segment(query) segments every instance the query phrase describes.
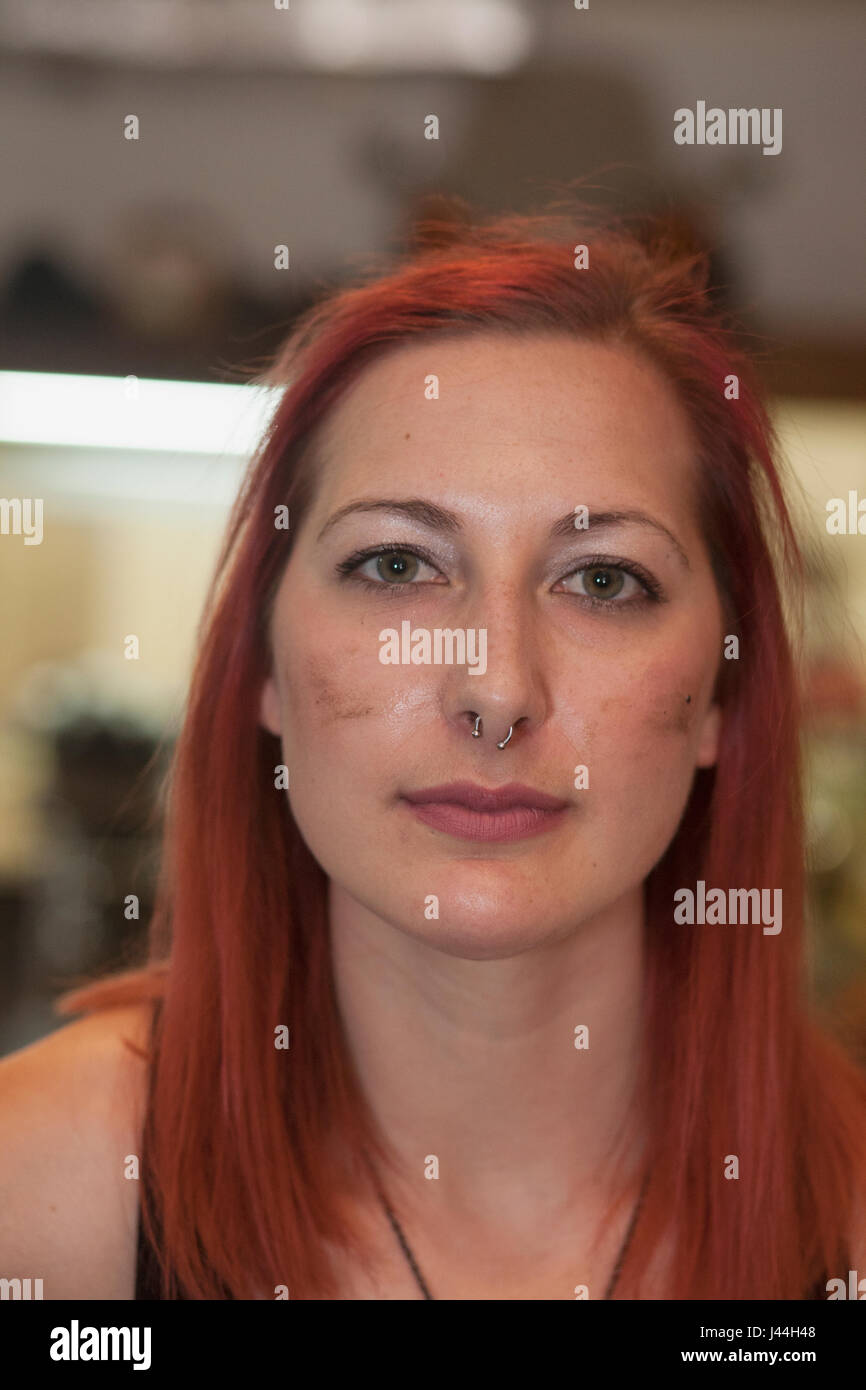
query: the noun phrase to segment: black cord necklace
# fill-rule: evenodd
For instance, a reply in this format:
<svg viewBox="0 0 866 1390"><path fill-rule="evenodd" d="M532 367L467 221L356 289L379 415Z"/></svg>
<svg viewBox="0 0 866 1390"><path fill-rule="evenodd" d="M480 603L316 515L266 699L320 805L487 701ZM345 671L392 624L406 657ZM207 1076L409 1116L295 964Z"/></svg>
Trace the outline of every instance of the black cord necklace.
<svg viewBox="0 0 866 1390"><path fill-rule="evenodd" d="M425 1300L433 1301L434 1297L430 1291L421 1273L414 1255L402 1229L387 1201L375 1173L372 1173L380 1200L405 1257ZM613 1272L604 1295L604 1300L610 1300L619 1278L624 1261L633 1236L646 1191L647 1179L645 1179L638 1197L627 1232L618 1253Z"/></svg>

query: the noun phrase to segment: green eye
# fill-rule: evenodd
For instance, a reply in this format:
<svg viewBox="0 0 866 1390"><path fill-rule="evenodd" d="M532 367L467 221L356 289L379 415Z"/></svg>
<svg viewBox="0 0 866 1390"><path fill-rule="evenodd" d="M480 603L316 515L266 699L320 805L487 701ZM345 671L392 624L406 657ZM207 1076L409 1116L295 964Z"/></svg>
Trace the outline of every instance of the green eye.
<svg viewBox="0 0 866 1390"><path fill-rule="evenodd" d="M624 585L626 576L623 571L615 568L599 566L595 566L580 571L581 583L586 594L603 599L613 597L621 591Z"/></svg>
<svg viewBox="0 0 866 1390"><path fill-rule="evenodd" d="M407 552L395 551L379 555L375 560L376 571L380 578L387 582L404 583L414 578L418 572L419 562L418 558Z"/></svg>
<svg viewBox="0 0 866 1390"><path fill-rule="evenodd" d="M393 545L384 545L350 554L336 566L336 572L341 578L365 585L371 590L420 588L442 580L442 573L431 558L408 547Z"/></svg>
<svg viewBox="0 0 866 1390"><path fill-rule="evenodd" d="M631 609L645 601L662 601L663 593L657 581L632 561L595 556L587 558L580 568L573 570L560 582L559 590L598 608Z"/></svg>

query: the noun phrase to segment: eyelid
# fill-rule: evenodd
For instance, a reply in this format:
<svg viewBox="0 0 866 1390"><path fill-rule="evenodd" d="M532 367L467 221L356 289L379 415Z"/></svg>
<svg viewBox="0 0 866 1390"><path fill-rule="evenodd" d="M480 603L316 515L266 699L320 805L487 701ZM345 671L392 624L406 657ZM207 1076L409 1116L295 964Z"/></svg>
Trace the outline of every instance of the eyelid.
<svg viewBox="0 0 866 1390"><path fill-rule="evenodd" d="M360 548L338 563L336 567L338 573L344 577L357 571L365 562L383 555L396 554L410 555L427 564L441 574L441 569L429 552L415 543L403 544L388 542L373 546ZM401 586L397 583L389 584L385 581L367 580L371 583L384 588L396 588ZM402 581L406 587L413 586L412 581Z"/></svg>
<svg viewBox="0 0 866 1390"><path fill-rule="evenodd" d="M663 586L659 582L645 567L637 562L624 557L607 554L599 554L581 557L579 562L564 574L559 582L587 569L600 568L619 569L633 576L652 597L660 599L665 597Z"/></svg>

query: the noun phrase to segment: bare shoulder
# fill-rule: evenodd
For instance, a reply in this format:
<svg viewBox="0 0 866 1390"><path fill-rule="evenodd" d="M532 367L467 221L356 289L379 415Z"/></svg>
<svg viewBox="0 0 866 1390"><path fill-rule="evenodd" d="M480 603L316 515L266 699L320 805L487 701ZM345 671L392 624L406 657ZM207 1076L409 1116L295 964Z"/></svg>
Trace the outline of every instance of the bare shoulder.
<svg viewBox="0 0 866 1390"><path fill-rule="evenodd" d="M42 1278L44 1298L128 1299L133 1297L139 1182L126 1176L129 1156L138 1154L147 1083L147 1061L134 1050L147 1048L151 1006L143 1004L97 1012L65 1025L43 1039L0 1059L0 1128L4 1137L0 1152L0 1278Z"/></svg>

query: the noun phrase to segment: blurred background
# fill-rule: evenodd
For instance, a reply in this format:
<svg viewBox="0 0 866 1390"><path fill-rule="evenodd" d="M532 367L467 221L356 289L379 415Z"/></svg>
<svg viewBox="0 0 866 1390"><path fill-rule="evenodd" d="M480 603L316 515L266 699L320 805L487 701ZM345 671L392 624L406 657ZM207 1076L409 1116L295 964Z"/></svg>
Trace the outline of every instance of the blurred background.
<svg viewBox="0 0 866 1390"><path fill-rule="evenodd" d="M866 470L863 74L866 9L856 0L731 0L719 6L684 0L532 0L0 0L0 605L0 1054L58 1027L50 1002L65 985L134 956L146 931L158 861L163 778L183 706L199 616L229 505L273 400L247 384L320 290L353 277L366 255L402 248L422 214L462 215L442 199L455 194L482 212L534 210L565 180L589 177L599 203L666 216L686 243L712 252L715 293L738 314L769 391L810 560L807 652L811 989L866 1064ZM696 105L782 109L783 147L676 145L674 111ZM846 534L830 534L825 523L832 498L854 519Z"/></svg>

